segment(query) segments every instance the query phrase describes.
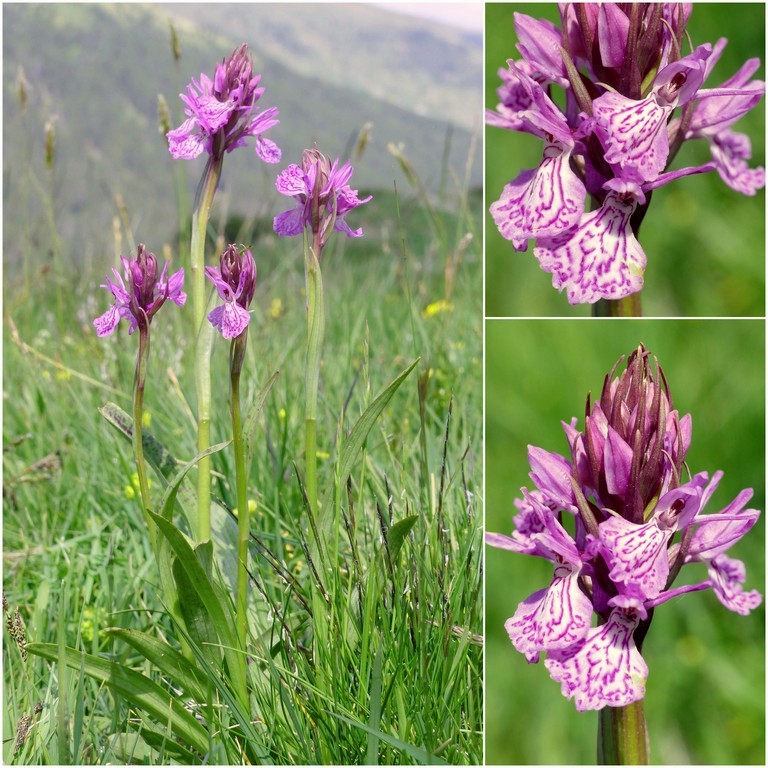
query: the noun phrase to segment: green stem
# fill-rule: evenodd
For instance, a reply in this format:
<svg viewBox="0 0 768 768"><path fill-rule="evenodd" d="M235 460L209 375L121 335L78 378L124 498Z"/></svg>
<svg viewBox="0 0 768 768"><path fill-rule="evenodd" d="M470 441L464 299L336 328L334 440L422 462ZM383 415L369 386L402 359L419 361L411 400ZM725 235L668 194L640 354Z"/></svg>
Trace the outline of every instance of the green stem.
<svg viewBox="0 0 768 768"><path fill-rule="evenodd" d="M245 451L240 404L240 376L247 338L247 327L241 335L232 340L230 353L231 365L231 412L235 458L237 499L238 535L238 559L236 628L240 647L245 651L247 639L248 620L247 616L248 558L248 545L250 528L247 495L247 481Z"/></svg>
<svg viewBox="0 0 768 768"><path fill-rule="evenodd" d="M148 528L153 551L156 551L156 543L157 535L156 526L149 516L150 502L149 489L143 447L143 429L142 425L144 392L149 351L149 325L145 316L138 324L139 328L139 347L135 372L133 406L133 419L134 423L133 436L133 445L137 469L142 507Z"/></svg>
<svg viewBox="0 0 768 768"><path fill-rule="evenodd" d="M642 317L641 291L617 300L613 300L601 299L592 305L592 313L593 317Z"/></svg>
<svg viewBox="0 0 768 768"><path fill-rule="evenodd" d="M647 765L649 761L649 744L642 699L624 707L606 707L599 711L598 742L598 765Z"/></svg>
<svg viewBox="0 0 768 768"><path fill-rule="evenodd" d="M195 210L193 216L190 254L193 321L196 334L195 375L198 408L197 427L197 450L200 454L210 446L211 388L210 360L213 335L212 328L206 321L205 256L205 243L207 227L211 208L220 177L223 158L213 155L209 159L198 189ZM198 524L197 537L200 542L210 539L210 526L211 468L210 457L205 457L198 462Z"/></svg>
<svg viewBox="0 0 768 768"><path fill-rule="evenodd" d="M305 372L305 481L307 497L312 514L318 519L317 464L316 426L320 367L325 324L322 281L318 257L320 253L319 243L315 242L314 247L310 248L305 237L305 276L306 282L308 333Z"/></svg>

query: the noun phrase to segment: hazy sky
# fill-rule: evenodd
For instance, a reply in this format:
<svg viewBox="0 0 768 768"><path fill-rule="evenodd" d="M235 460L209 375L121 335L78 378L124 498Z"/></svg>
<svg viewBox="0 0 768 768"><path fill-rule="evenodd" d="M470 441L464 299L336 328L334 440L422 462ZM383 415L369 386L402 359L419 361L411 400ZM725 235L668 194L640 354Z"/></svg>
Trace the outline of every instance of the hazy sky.
<svg viewBox="0 0 768 768"><path fill-rule="evenodd" d="M427 2L393 3L378 2L374 4L394 12L418 16L431 19L456 27L479 33L483 32L484 16L484 7L482 3L441 3Z"/></svg>

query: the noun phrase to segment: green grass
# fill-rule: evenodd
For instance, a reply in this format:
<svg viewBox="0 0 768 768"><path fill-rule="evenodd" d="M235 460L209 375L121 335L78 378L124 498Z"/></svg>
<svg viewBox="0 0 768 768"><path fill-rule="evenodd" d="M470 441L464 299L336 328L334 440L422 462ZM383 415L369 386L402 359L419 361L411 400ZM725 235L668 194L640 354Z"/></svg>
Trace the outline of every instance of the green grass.
<svg viewBox="0 0 768 768"><path fill-rule="evenodd" d="M755 488L749 507L765 510L765 422L764 325L762 321L648 321L516 320L487 323L486 400L486 530L509 533L516 510L513 503L523 485L532 489L526 453L529 443L567 456L568 446L560 423L576 416L582 429L587 392L598 395L604 378L618 358L644 343L663 368L678 412L693 414L693 437L686 460L691 472L723 470L724 476L706 511L718 512L745 487ZM649 668L645 705L653 764L763 764L765 760L765 612L762 606L746 617L727 611L710 590L673 600L657 609L642 651ZM529 665L510 643L503 624L525 598L550 583L553 567L546 561L490 548L486 549L486 753L488 764L594 764L598 722L595 713L580 713L561 694L559 685L551 680L542 663ZM762 515L754 529L728 553L746 563L748 589L765 590L765 524ZM702 564L684 568L677 583L694 583L706 577Z"/></svg>
<svg viewBox="0 0 768 768"><path fill-rule="evenodd" d="M715 172L678 180L654 192L639 238L648 258L642 307L646 316L764 316L764 264L765 242L764 190L749 198L728 188ZM520 254L499 233L490 215L486 213L486 254L487 316L495 317L546 316L589 316L589 306L570 306L565 295L552 288L551 275L541 270L531 248ZM765 8L762 4L710 3L695 5L687 28L694 46L726 36L729 42L706 85L713 88L732 76L748 57L763 57L765 48ZM555 3L491 3L486 6L486 107L493 109L497 106L498 69L510 58L519 59L513 23L514 11L560 23ZM486 132L486 201L489 205L500 196L504 185L526 168L534 168L541 158L541 142L534 137L489 126ZM765 101L734 125L734 130L748 134L752 142L752 166L765 166ZM699 165L711 159L706 141L687 141L674 162L673 168ZM764 79L764 60L754 78Z"/></svg>
<svg viewBox="0 0 768 768"><path fill-rule="evenodd" d="M252 737L247 759L287 763L479 763L482 757L480 502L482 377L479 220L464 213L438 212L447 239L441 244L422 205L402 199L399 222L394 194L383 191L354 218L367 237L331 248L322 262L328 321L319 406L320 494L333 484L338 443L381 389L418 356L421 360L372 429L339 501L338 556L315 576L303 550L309 527L296 470L302 471L305 329L301 244L264 233L252 244L259 276L241 390L245 408L275 370L280 372L259 419L248 493L258 506L252 522L251 570L253 575L249 677L254 722L237 725L227 713L225 690L215 689L213 723L233 731L212 734L211 762L241 762L244 730ZM112 264L111 259L78 273L75 243L63 241L62 254L72 270L66 280L30 261L27 272L6 269L4 335L4 588L11 610L20 607L30 641L66 644L140 672L167 687L168 681L128 644L103 632L108 626L139 630L182 647L162 602L157 570L131 477L134 467L129 445L97 412L108 399L129 410L136 340L121 329L111 338L98 340L90 321L108 307L109 295L97 287ZM166 763L190 759L164 729L125 699L83 674L31 655L25 663L6 633L4 648L4 761L22 763ZM145 406L151 415L149 430L182 462L194 457L195 434L189 313L167 306L155 317ZM227 344L218 338L213 353L213 443L229 439ZM227 448L213 457L213 492L229 509L235 506L233 460ZM446 297L446 260L469 230L476 235L449 279L451 309L430 315L425 308ZM14 758L17 726L42 701L26 740ZM412 516L414 526L401 541L381 533ZM65 323L55 321L57 287L63 288ZM160 479L152 476L155 504L163 490ZM135 237L161 253L147 232ZM327 642L317 642L318 626L327 626ZM403 259L399 226L403 231L408 258ZM102 253L114 251L105 236Z"/></svg>

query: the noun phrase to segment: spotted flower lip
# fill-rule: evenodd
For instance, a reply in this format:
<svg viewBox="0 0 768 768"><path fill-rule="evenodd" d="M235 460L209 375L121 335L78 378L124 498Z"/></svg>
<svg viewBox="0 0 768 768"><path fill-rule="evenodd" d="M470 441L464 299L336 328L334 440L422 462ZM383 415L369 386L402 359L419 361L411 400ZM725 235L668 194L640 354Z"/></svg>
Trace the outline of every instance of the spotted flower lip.
<svg viewBox="0 0 768 768"><path fill-rule="evenodd" d="M167 133L169 150L175 159L194 159L205 151L210 155L220 157L238 147L245 146L249 137L255 138L255 153L265 162L278 163L282 154L277 145L262 134L279 123L277 108L272 107L254 115L254 107L265 91L259 84L261 75L254 75L247 45L243 44L228 57L218 64L213 79L202 73L198 81L193 78L181 98L185 105L186 120L177 128Z"/></svg>
<svg viewBox="0 0 768 768"><path fill-rule="evenodd" d="M218 295L225 303L214 308L208 315L209 320L226 339L236 338L245 330L250 321L249 307L254 295L256 279L256 265L250 249L240 249L231 243L220 255L220 268L207 266L204 272L216 288Z"/></svg>
<svg viewBox="0 0 768 768"><path fill-rule="evenodd" d="M514 501L518 510L512 534L486 533L486 545L551 561L554 570L549 585L524 599L504 625L513 646L534 664L546 653L545 667L579 711L625 706L643 698L649 671L640 651L657 607L683 595L709 588L727 609L745 616L763 601L757 590L745 591L746 571L743 563L725 554L754 526L760 512L746 507L753 492L747 488L718 513L705 511L723 475L718 471L711 477L704 471L685 479L686 456L692 441L691 416L677 413L664 372L641 345L628 356L625 369L615 376L623 358L606 375L599 400L587 399L584 429L579 431L577 419L563 423L569 449L568 457L529 445L530 477L537 487ZM677 574L689 565L705 564L707 579L674 587Z"/></svg>
<svg viewBox="0 0 768 768"><path fill-rule="evenodd" d="M124 278L113 268L114 281L106 277L106 283L101 286L111 292L114 298L114 304L105 313L92 322L99 337L110 335L116 328L120 319L126 319L129 324L129 335L133 333L140 324L149 323L160 308L169 299L179 306L183 306L187 295L183 292L184 272L183 268L167 278L168 261L164 266L162 272L158 277L157 266L157 257L139 243L136 258L121 257L124 274Z"/></svg>
<svg viewBox="0 0 768 768"><path fill-rule="evenodd" d="M536 241L533 251L542 269L552 274L552 287L565 292L571 305L621 300L644 289L647 257L636 236L650 202L649 192L692 174L716 171L729 187L750 196L765 185L765 169L749 167L752 152L749 139L729 128L763 98L766 84L751 78L760 62L750 58L733 76L714 89L704 87L727 41L703 43L684 56L691 4L651 3L626 4L614 3L564 3L560 5L561 29L548 21L514 13L520 59L506 61L496 109L486 111L486 125L537 135L544 143L538 167L522 170L505 185L499 199L490 204L490 213L501 235L518 251L527 250L530 240ZM669 170L683 142L703 138L710 143L712 160L697 167ZM556 87L565 90L565 101L554 97Z"/></svg>

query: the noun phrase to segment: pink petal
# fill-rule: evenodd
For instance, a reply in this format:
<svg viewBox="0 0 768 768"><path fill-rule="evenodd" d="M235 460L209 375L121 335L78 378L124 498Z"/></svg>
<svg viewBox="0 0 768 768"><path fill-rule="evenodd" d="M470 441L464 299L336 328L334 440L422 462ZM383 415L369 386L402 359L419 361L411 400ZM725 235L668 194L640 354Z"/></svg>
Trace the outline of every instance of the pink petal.
<svg viewBox="0 0 768 768"><path fill-rule="evenodd" d="M553 274L553 285L559 289L566 288L569 304L593 303L601 298L620 299L642 289L646 257L630 226L630 218L636 207L635 199L626 199L617 192L609 191L601 209L583 216L578 228L551 239L540 239L534 252L544 270Z"/></svg>
<svg viewBox="0 0 768 768"><path fill-rule="evenodd" d="M593 101L593 109L601 141L606 150L605 159L608 163L618 164L623 168L634 167L643 181L652 180L664 170L669 152L669 147L666 126L667 118L672 107L659 105L653 93L644 99L636 101L616 93L607 92Z"/></svg>
<svg viewBox="0 0 768 768"><path fill-rule="evenodd" d="M746 579L745 566L741 561L729 558L725 555L719 555L709 563L709 573L715 593L722 604L727 608L742 615L746 615L752 610L761 604L762 600L760 593L755 590L745 593L741 585Z"/></svg>
<svg viewBox="0 0 768 768"><path fill-rule="evenodd" d="M249 323L250 317L249 312L234 302L228 302L213 309L208 316L209 321L216 327L225 339L230 339L235 338L243 332Z"/></svg>
<svg viewBox="0 0 768 768"><path fill-rule="evenodd" d="M567 648L585 637L591 625L592 604L578 586L579 570L565 564L556 566L554 577L548 589L537 592L519 605L515 615L505 623L505 627L516 649L527 656L543 651L548 651Z"/></svg>
<svg viewBox="0 0 768 768"><path fill-rule="evenodd" d="M273 227L276 234L281 237L290 236L301 234L303 227L303 208L294 208L280 214L274 218Z"/></svg>
<svg viewBox="0 0 768 768"><path fill-rule="evenodd" d="M598 710L606 706L618 707L627 705L644 697L648 668L636 647L632 634L640 620L638 616L615 608L606 623L589 631L584 641L567 649L552 651L544 662L552 678L562 684L562 694L568 698L575 698L577 711Z"/></svg>
<svg viewBox="0 0 768 768"><path fill-rule="evenodd" d="M610 569L609 578L615 582L619 582L637 589L645 599L655 598L664 589L669 573L669 564L667 554L667 544L673 533L673 529L661 530L655 519L641 525L632 523L622 518L613 516L599 525L600 539L604 546L604 553Z"/></svg>

